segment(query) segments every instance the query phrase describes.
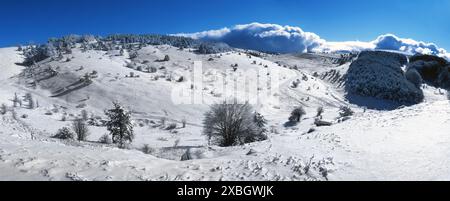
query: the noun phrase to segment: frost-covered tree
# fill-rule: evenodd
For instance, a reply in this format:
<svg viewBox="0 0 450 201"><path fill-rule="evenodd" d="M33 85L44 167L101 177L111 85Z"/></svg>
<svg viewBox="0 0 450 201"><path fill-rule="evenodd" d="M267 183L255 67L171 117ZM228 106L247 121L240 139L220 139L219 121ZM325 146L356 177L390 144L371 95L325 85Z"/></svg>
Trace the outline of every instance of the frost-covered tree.
<svg viewBox="0 0 450 201"><path fill-rule="evenodd" d="M72 127L77 137L77 140L80 141L84 141L86 140L88 135L89 135L89 131L86 122L82 119L77 119L73 122Z"/></svg>
<svg viewBox="0 0 450 201"><path fill-rule="evenodd" d="M132 142L134 138L133 126L131 122L131 112L127 111L117 102L113 102L113 108L104 112L109 119L106 123L107 130L109 131L112 136L113 143L118 144L120 148L124 148L127 144Z"/></svg>
<svg viewBox="0 0 450 201"><path fill-rule="evenodd" d="M242 144L266 139L263 131L263 127L260 127L255 120L254 110L252 106L247 103L244 104L232 103L231 104L224 102L225 103L212 105L210 110L205 115L203 123L204 127L203 134L207 136L210 143L216 144L224 147L238 145L242 145ZM264 125L264 123L259 121L260 125Z"/></svg>
<svg viewBox="0 0 450 201"><path fill-rule="evenodd" d="M25 102L26 100L28 104L27 108L28 106L28 109L34 109L35 107L35 103L34 101L31 93L26 93L25 96Z"/></svg>
<svg viewBox="0 0 450 201"><path fill-rule="evenodd" d="M300 122L303 115L304 116L306 113L303 107L300 106L296 108L291 112L291 116L289 117L289 121L292 122Z"/></svg>

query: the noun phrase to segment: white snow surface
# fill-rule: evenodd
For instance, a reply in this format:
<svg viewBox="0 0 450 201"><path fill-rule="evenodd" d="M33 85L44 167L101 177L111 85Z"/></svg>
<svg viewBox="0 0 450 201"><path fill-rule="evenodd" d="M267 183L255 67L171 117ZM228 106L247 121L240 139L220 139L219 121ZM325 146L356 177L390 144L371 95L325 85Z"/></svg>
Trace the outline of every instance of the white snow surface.
<svg viewBox="0 0 450 201"><path fill-rule="evenodd" d="M165 181L182 180L331 180L450 180L449 160L450 152L450 106L445 93L441 90L429 86L424 89L425 101L419 104L389 111L366 110L355 105L350 105L355 112L353 117L341 123L337 122L339 106L348 105L344 97L344 90L332 83L312 76L315 71L320 74L333 70L345 73L349 65L337 66L332 63L333 55L270 55L260 58L249 58L243 53L233 52L210 55L197 55L189 51L167 46L149 46L140 50L138 60L148 60L151 66L166 68L167 73L175 76L177 72L189 72L193 61L203 61L206 78L214 77L216 70L230 69L230 65L237 63L240 69L253 69L264 68L257 64L268 65L267 71L276 68L280 70L280 92L271 95L280 97L281 105L275 105L270 98L255 106L268 120L269 140L227 148L208 145L206 137L202 135L203 114L208 110L209 105L176 105L171 99L171 89L184 84L162 78L154 81L154 76L162 76L165 70L160 70L156 73L145 73L125 67L130 60L113 52L90 51L84 52L74 49L72 55L65 55L71 61L44 61L39 64L42 69L52 66L59 74L55 77L39 82L36 89L27 87L22 67L17 65L23 58L15 48L0 49L0 104L5 103L11 110L14 93L22 96L29 91L39 103L39 107L31 110L24 107L14 108L18 118L12 118L12 111L0 116L0 180L78 180L82 181L105 180L161 180ZM111 107L112 100L119 100L131 111L137 137L128 149L119 149L112 145L106 145L96 142L107 130L103 127L89 126L90 132L87 142L65 141L51 138L59 128L70 125L83 109L93 116L104 117L103 110ZM93 84L58 97L51 97L51 92L68 85L81 76L94 70L98 72L98 77L93 79ZM308 113L298 126L284 127L292 108L303 105ZM211 102L220 102L224 97L214 93L215 82L212 78L203 92L205 99ZM325 110L323 119L334 123L328 127L314 127L314 118L318 106L323 106ZM166 124L177 123L177 128L171 131L164 129L160 122L163 117L167 119ZM181 157L187 150L195 155L195 160L180 161ZM145 143L154 149L151 154L144 154L140 149ZM165 54L170 56L170 62L158 62ZM301 80L298 88L292 88L292 81ZM125 78L131 71L140 78ZM187 126L182 129L180 121L187 119ZM296 64L299 70L291 69ZM229 75L240 77L238 73ZM62 122L62 116L68 117ZM308 132L312 127L316 131Z"/></svg>

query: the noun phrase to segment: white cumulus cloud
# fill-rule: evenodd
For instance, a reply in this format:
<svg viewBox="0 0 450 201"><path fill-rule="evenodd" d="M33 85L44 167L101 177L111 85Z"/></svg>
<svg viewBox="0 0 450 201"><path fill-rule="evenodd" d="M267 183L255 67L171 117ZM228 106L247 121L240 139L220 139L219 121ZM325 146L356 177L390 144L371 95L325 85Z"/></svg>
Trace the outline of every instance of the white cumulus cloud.
<svg viewBox="0 0 450 201"><path fill-rule="evenodd" d="M323 39L315 33L303 31L300 27L290 26L283 26L275 24L251 23L249 24L237 25L231 28L225 28L194 33L182 33L176 35L189 37L208 41L223 42L233 47L268 52L284 53L303 52L331 52L350 51L373 50L378 49L398 51L413 54L419 53L424 54L431 54L441 56L450 59L450 53L434 44L410 39L397 37L393 34L387 34L379 36L375 40L366 42L362 41L351 41L339 42L327 41Z"/></svg>
<svg viewBox="0 0 450 201"><path fill-rule="evenodd" d="M177 34L177 35L210 41L224 42L233 47L240 48L250 49L268 52L286 53L295 52L305 52L310 51L322 45L325 41L315 34L310 32L304 32L300 27L284 26L273 24L250 23L252 24L238 25L230 29L226 28L189 34Z"/></svg>

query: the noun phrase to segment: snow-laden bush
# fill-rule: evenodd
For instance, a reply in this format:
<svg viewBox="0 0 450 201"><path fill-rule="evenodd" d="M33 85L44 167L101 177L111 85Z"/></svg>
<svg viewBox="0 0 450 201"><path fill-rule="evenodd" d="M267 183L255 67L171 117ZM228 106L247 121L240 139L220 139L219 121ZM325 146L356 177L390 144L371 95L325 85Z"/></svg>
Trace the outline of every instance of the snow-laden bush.
<svg viewBox="0 0 450 201"><path fill-rule="evenodd" d="M409 81L415 85L418 89L422 85L423 81L421 76L419 72L414 68L409 68L405 74L405 75L408 81Z"/></svg>
<svg viewBox="0 0 450 201"><path fill-rule="evenodd" d="M89 131L85 121L82 119L77 119L73 122L72 127L77 137L77 140L80 141L84 141L86 140L88 135L89 135Z"/></svg>
<svg viewBox="0 0 450 201"><path fill-rule="evenodd" d="M339 113L340 117L348 117L353 115L354 113L354 112L350 107L346 106L341 106L339 110Z"/></svg>
<svg viewBox="0 0 450 201"><path fill-rule="evenodd" d="M59 129L55 135L53 136L54 138L66 140L67 139L71 140L75 139L75 133L72 132L69 128L65 127L64 127L60 129Z"/></svg>
<svg viewBox="0 0 450 201"><path fill-rule="evenodd" d="M450 77L449 73L450 69L450 64L444 59L436 56L428 55L416 55L410 58L411 63L408 65L408 69L415 69L420 74L424 81L428 83L437 87L450 88Z"/></svg>
<svg viewBox="0 0 450 201"><path fill-rule="evenodd" d="M255 115L253 107L247 103L243 104L235 103L224 103L212 105L210 110L205 114L205 118L203 122L204 128L203 132L208 138L209 142L224 147L238 145L268 139L265 135L265 121L260 121L260 117L255 118Z"/></svg>
<svg viewBox="0 0 450 201"><path fill-rule="evenodd" d="M289 121L292 122L300 122L303 115L304 116L306 113L302 106L295 108L291 113L290 118L289 116Z"/></svg>
<svg viewBox="0 0 450 201"><path fill-rule="evenodd" d="M423 92L413 84L407 80L401 67L407 63L407 58L403 55L395 53L379 51L362 51L359 56L358 59L351 64L346 76L345 88L348 94L348 95L353 94L363 96L389 100L401 103L418 103L422 101L424 97Z"/></svg>

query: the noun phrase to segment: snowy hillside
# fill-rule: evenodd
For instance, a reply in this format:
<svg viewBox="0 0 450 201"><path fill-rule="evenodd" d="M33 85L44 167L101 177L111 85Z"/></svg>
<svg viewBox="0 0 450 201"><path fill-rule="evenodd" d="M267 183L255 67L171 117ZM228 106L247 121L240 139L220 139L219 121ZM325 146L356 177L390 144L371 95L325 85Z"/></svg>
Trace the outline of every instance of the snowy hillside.
<svg viewBox="0 0 450 201"><path fill-rule="evenodd" d="M74 41L65 51L34 61L26 67L18 64L28 62L22 52L14 48L0 48L0 104L5 104L6 112L0 115L0 180L287 180L450 180L448 157L450 153L450 136L446 132L450 126L450 109L446 91L427 84L420 85L425 100L415 105L399 107L388 111L371 109L349 102L345 86L349 80L347 74L358 59L356 54L287 54L277 55L230 48L221 44L206 45L202 44L149 44L139 41L125 42L131 46L126 48L115 42L103 44L93 39L84 42ZM255 109L267 119L267 140L226 147L209 144L204 129L203 120L211 105L234 98L250 101ZM112 101L119 101L130 113L136 139L125 149L120 149L116 145L101 143L101 137L109 133L105 124L107 118L104 111L113 108ZM70 127L74 120L86 117L90 134L85 141L63 140L52 137L63 127ZM291 111L299 106L303 107L306 113L298 124L291 125L288 121ZM195 85L196 67L201 61L203 85ZM191 96L180 96L178 92L200 94L202 103L191 103ZM354 115L340 115L343 106L347 106L353 111ZM14 107L14 96L20 97L21 102ZM316 115L318 107L324 107L323 115ZM270 83L276 81L280 85L275 89ZM402 63L399 67L399 75L403 76ZM34 108L28 101L31 95ZM404 78L409 87L415 87ZM256 90L251 89L252 82Z"/></svg>

